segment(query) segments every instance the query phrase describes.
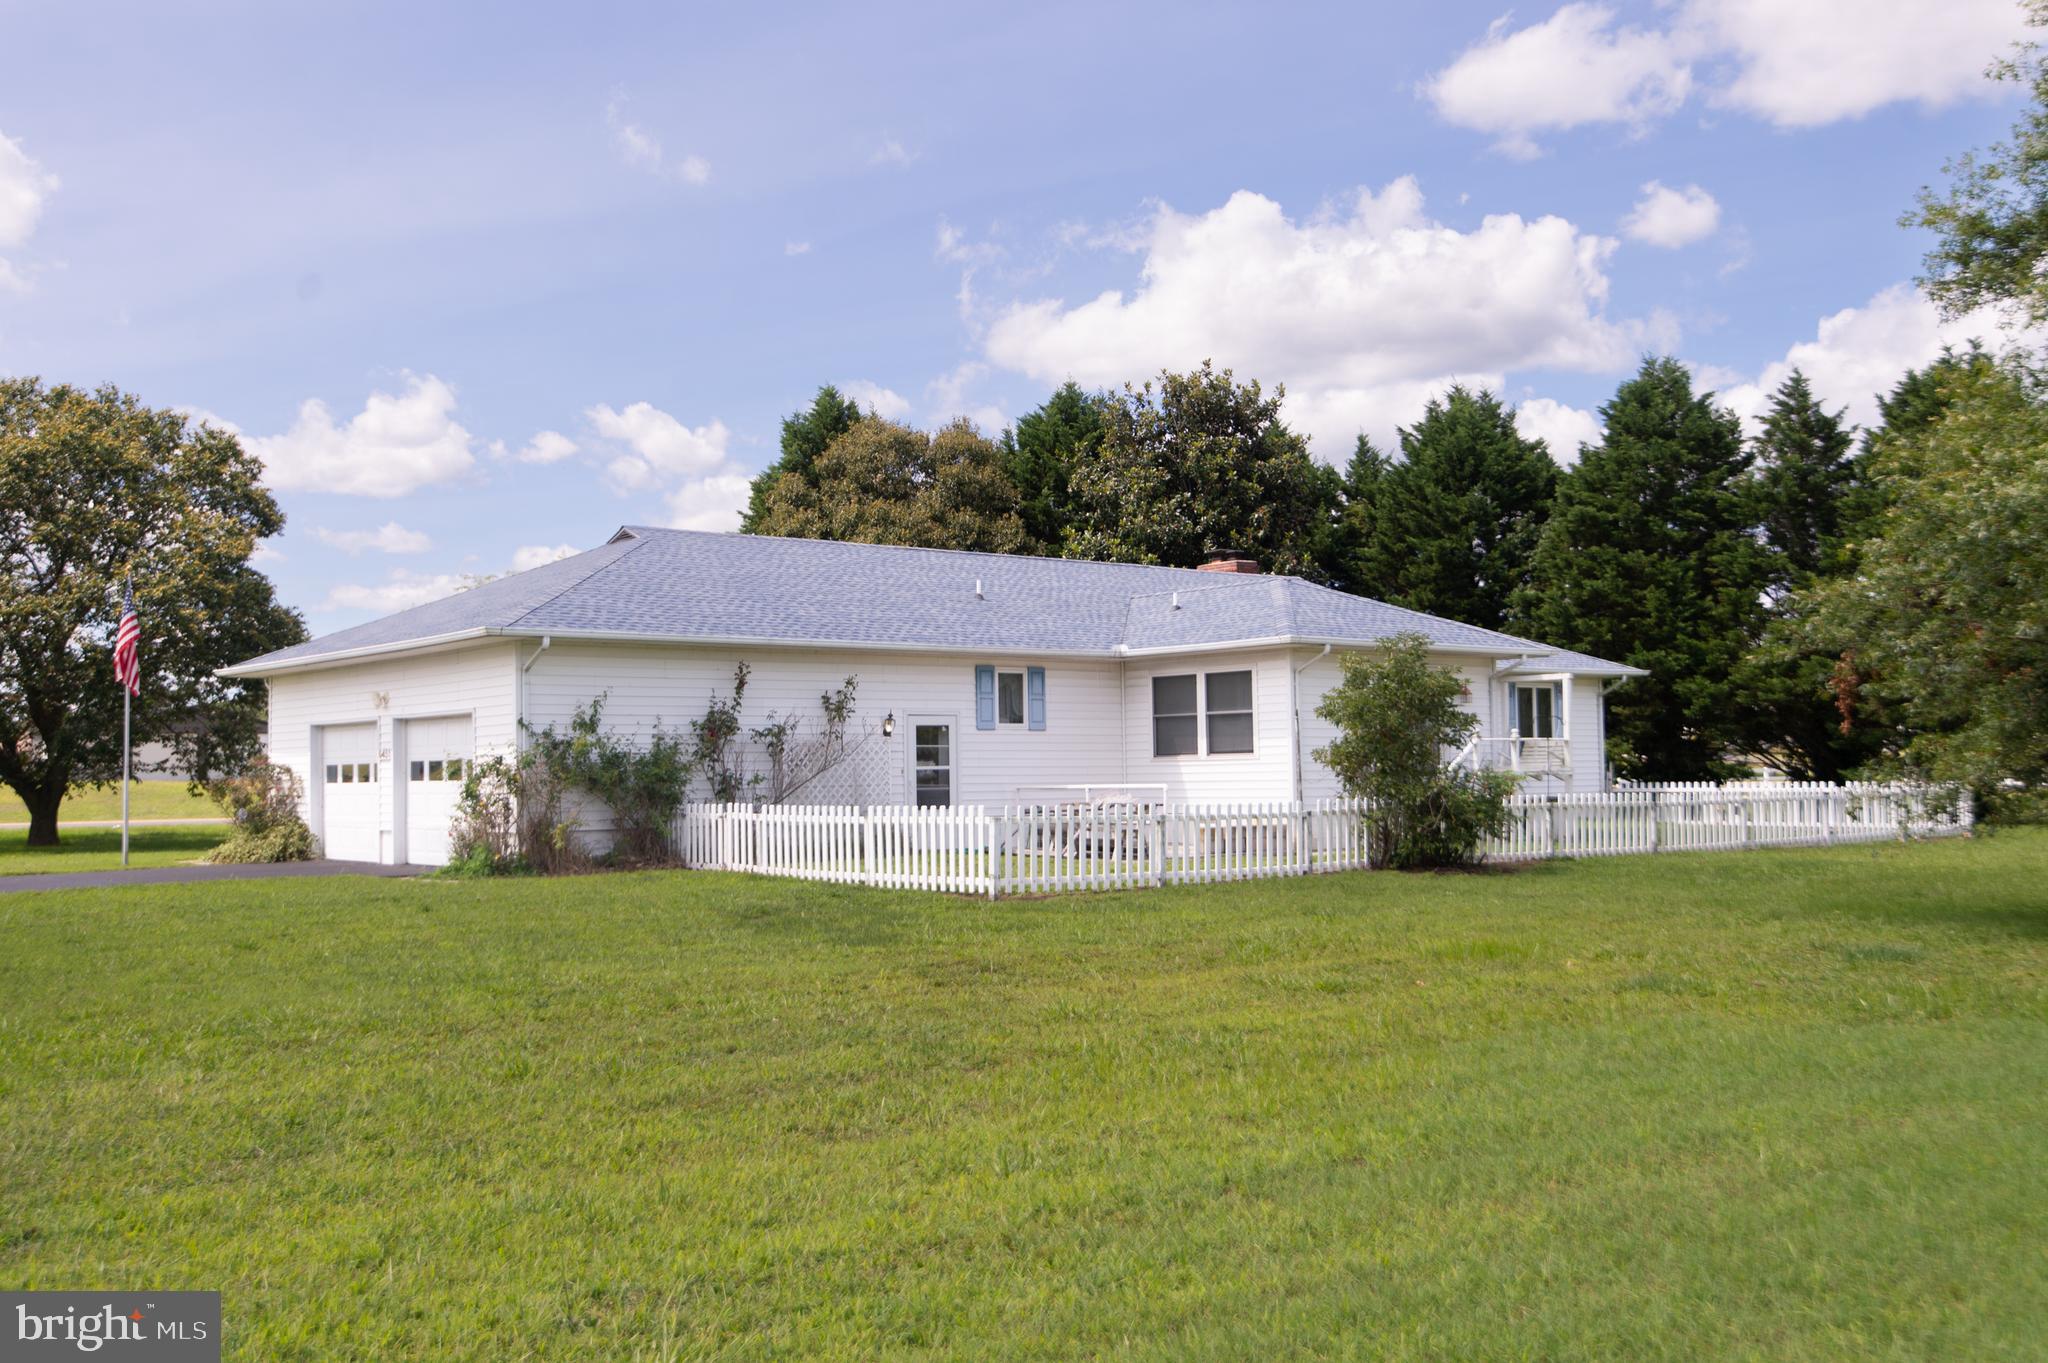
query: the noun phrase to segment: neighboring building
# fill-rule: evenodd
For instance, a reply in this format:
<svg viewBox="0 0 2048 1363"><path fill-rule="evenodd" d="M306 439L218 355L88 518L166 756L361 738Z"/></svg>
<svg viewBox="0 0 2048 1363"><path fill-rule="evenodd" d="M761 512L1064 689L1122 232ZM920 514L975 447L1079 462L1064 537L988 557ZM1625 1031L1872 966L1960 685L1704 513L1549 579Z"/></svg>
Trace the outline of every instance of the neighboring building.
<svg viewBox="0 0 2048 1363"><path fill-rule="evenodd" d="M794 714L816 729L820 697L852 674L859 682L849 758L801 797L816 802L1011 805L1082 785L1143 789L1172 801L1285 801L1338 795L1337 781L1311 754L1332 736L1314 708L1340 675L1338 654L1413 631L1465 679L1482 738L1463 760L1534 771L1536 791L1605 789L1603 690L1640 670L1270 574L1239 558L1196 570L628 527L600 548L224 670L268 681L270 756L306 779L308 819L332 857L440 862L465 763L480 753L516 751L524 729L562 728L579 707L604 694L606 727L645 735L656 723L681 731L731 688L736 663L751 664L746 723Z"/></svg>

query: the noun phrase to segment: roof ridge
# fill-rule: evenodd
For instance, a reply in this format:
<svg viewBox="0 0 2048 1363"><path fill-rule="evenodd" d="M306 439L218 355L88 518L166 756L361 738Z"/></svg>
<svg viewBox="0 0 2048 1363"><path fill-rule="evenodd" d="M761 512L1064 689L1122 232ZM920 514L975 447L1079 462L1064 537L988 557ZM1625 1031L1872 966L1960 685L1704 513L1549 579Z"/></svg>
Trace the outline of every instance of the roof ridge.
<svg viewBox="0 0 2048 1363"><path fill-rule="evenodd" d="M1164 564L1078 558L1046 554L1028 554L909 545L874 543L862 541L819 539L802 536L765 535L741 531L706 531L669 527L624 525L620 529L636 533L676 535L733 540L842 546L859 549L875 549L915 553L940 554L998 560L1016 560L1139 569L1155 572L1193 573L1204 570ZM1257 576L1270 580L1291 578L1295 575L1263 572L1255 575L1243 574L1238 576Z"/></svg>
<svg viewBox="0 0 2048 1363"><path fill-rule="evenodd" d="M560 589L507 622L502 628L515 628L534 614L573 590L620 563L648 542L637 537L627 542L625 549L562 585ZM619 542L614 539L584 552L589 555L611 547Z"/></svg>

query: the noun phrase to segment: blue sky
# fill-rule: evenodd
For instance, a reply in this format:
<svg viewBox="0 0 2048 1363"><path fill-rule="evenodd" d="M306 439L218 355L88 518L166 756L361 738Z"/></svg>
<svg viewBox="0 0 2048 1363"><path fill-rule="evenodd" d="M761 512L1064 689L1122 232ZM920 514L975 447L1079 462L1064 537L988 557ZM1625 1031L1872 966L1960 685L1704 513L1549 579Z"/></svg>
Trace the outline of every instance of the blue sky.
<svg viewBox="0 0 2048 1363"><path fill-rule="evenodd" d="M1436 6L566 7L9 6L0 114L0 371L121 388L231 424L264 456L291 522L265 559L285 598L323 632L642 521L729 528L745 477L773 457L779 418L833 381L918 424L966 414L994 432L1070 374L1093 386L1213 359L1290 391L1289 411L1325 459L1342 460L1360 428L1384 442L1456 376L1498 386L1566 460L1614 385L1646 350L1677 353L1746 414L1792 362L1859 417L1898 371L1990 321L1941 324L1909 287L1925 243L1895 221L1948 157L2001 135L2016 104L1979 73L2025 30L2007 0L1697 0L1501 10L1492 3Z"/></svg>

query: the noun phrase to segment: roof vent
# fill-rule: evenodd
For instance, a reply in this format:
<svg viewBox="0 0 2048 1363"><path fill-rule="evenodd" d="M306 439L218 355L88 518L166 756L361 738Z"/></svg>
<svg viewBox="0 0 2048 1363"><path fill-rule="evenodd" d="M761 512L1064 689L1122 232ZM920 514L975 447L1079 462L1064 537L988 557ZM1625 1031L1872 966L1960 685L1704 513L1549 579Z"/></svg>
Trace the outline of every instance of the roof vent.
<svg viewBox="0 0 2048 1363"><path fill-rule="evenodd" d="M975 583L975 595L978 600L985 599L982 579L977 579Z"/></svg>
<svg viewBox="0 0 2048 1363"><path fill-rule="evenodd" d="M1171 595L1171 609L1177 611L1181 609L1178 591L1174 591Z"/></svg>

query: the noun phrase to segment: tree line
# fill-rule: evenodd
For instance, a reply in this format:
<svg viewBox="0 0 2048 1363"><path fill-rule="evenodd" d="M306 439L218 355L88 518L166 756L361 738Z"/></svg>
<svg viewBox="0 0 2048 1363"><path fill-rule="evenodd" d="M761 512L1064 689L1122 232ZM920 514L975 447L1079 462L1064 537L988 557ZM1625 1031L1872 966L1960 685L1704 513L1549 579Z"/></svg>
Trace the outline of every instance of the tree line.
<svg viewBox="0 0 2048 1363"><path fill-rule="evenodd" d="M1798 633L1817 585L1851 574L1887 500L1879 454L1940 418L1953 378L1990 363L1977 351L1907 373L1880 402L1882 421L1860 438L1796 371L1778 388L1754 438L1672 358L1647 359L1602 408L1603 436L1563 469L1542 440L1525 436L1499 395L1458 385L1428 404L1389 458L1361 435L1343 472L1318 462L1280 414L1283 392L1208 366L1101 393L1069 383L995 439L960 421L929 434L866 414L831 386L784 423L781 458L755 480L744 528L755 533L1193 566L1224 547L1341 590L1640 666L1650 673L1613 693L1608 721L1617 773L1651 779L1710 779L1758 762L1803 778L1837 780L1900 747L1901 732L1878 707L1855 711L1841 655Z"/></svg>

